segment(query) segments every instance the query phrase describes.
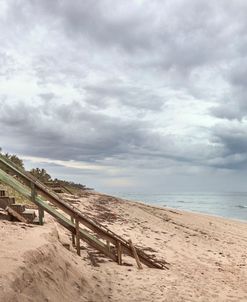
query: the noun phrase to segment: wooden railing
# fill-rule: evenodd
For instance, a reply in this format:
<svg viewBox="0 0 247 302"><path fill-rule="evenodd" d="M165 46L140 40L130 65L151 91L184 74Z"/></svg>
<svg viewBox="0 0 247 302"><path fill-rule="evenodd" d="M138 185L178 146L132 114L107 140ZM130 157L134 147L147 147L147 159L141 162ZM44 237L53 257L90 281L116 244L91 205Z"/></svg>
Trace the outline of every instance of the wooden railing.
<svg viewBox="0 0 247 302"><path fill-rule="evenodd" d="M122 252L136 259L149 267L162 269L167 268L167 262L163 261L159 261L137 248L133 246L132 242L126 240L109 229L86 215L77 208L69 204L59 196L47 187L32 175L15 165L7 159L0 155L0 180L4 182L23 195L38 206L39 212L39 218L40 224L43 224L44 211L48 213L57 219L59 223L72 232L72 240L76 245L78 254L80 254L80 239L83 240L112 259L120 264L122 263ZM57 207L60 211L58 211L49 205L46 201ZM81 228L81 224L91 230L87 231ZM91 235L90 231L96 234L96 236ZM99 238L104 239L106 243L102 242Z"/></svg>

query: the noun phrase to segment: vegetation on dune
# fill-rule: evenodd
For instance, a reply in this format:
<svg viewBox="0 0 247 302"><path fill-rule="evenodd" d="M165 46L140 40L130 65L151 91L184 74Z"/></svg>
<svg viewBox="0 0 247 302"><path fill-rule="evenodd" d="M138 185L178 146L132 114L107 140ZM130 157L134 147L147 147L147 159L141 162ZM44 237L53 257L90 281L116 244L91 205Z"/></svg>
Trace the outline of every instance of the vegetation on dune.
<svg viewBox="0 0 247 302"><path fill-rule="evenodd" d="M48 182L52 182L52 178L51 177L47 172L46 170L42 168L43 169L38 168L34 168L30 170L30 173L34 176L39 180L44 183Z"/></svg>
<svg viewBox="0 0 247 302"><path fill-rule="evenodd" d="M24 164L22 159L21 159L16 155L12 155L8 153L5 153L4 156L9 160L15 164L17 166L23 169L24 169ZM1 148L0 150L1 152Z"/></svg>
<svg viewBox="0 0 247 302"><path fill-rule="evenodd" d="M2 150L1 146L0 149L0 154L8 160L10 161L18 167L24 169L24 165L23 160L18 157L17 155L6 153L5 154L1 152Z"/></svg>
<svg viewBox="0 0 247 302"><path fill-rule="evenodd" d="M52 179L51 175L44 169L42 168L34 168L29 171L28 172L32 174L34 176L41 182L45 184L49 183L51 184L55 184L59 186L62 186L66 188L71 192L75 194L80 192L80 190L84 190L89 189L84 185L79 183L75 183L72 181L68 181L55 178L56 179ZM4 184L0 182L1 187L7 191L10 196L15 197L17 202L20 203L29 203L29 201L20 194L7 185ZM1 147L0 150L0 154L10 161L15 165L20 168L25 170L23 160L16 155L14 154L5 153L5 154L1 153Z"/></svg>
<svg viewBox="0 0 247 302"><path fill-rule="evenodd" d="M75 187L73 188L81 190L90 189L86 187L86 186L79 183L76 183L72 181L61 180L56 178L55 177L54 182L59 183L59 184L67 187L67 186L70 187Z"/></svg>

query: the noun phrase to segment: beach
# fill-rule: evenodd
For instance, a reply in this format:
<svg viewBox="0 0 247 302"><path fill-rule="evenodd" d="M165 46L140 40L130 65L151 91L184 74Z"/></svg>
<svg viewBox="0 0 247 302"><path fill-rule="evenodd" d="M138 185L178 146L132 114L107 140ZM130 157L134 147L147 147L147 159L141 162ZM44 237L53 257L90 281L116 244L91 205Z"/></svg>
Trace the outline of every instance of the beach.
<svg viewBox="0 0 247 302"><path fill-rule="evenodd" d="M67 201L80 209L89 216L95 219L126 239L131 239L136 246L160 260L166 261L168 269L161 270L149 268L143 265L143 270L138 269L133 258L123 256L124 265L121 266L97 253L82 242L81 257L77 255L71 244L71 234L60 226L53 218L46 214L44 226L28 225L23 223L4 221L0 221L0 301L93 301L194 301L247 301L247 224L244 222L172 209L152 206L139 202L133 202L94 192L85 192L79 197L64 195ZM93 256L95 265L91 265Z"/></svg>

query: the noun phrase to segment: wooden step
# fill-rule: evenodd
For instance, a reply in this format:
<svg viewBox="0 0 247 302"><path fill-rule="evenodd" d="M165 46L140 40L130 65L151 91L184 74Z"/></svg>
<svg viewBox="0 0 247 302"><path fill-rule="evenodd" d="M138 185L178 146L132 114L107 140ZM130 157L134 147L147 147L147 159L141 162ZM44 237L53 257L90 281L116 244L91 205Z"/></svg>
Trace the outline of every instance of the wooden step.
<svg viewBox="0 0 247 302"><path fill-rule="evenodd" d="M32 223L37 216L34 210L29 209L25 209L25 211L20 214L23 216L27 221L28 219L28 222Z"/></svg>
<svg viewBox="0 0 247 302"><path fill-rule="evenodd" d="M0 198L0 208L5 209L6 207L11 205L15 203L15 198L12 197L2 196Z"/></svg>
<svg viewBox="0 0 247 302"><path fill-rule="evenodd" d="M39 217L36 216L32 222L32 224L39 225L40 225Z"/></svg>
<svg viewBox="0 0 247 302"><path fill-rule="evenodd" d="M10 207L20 214L24 212L25 210L25 206L21 204L12 204L8 206Z"/></svg>
<svg viewBox="0 0 247 302"><path fill-rule="evenodd" d="M9 207L7 207L6 210L8 214L15 218L19 221L21 222L28 223L28 220L20 214L13 209Z"/></svg>
<svg viewBox="0 0 247 302"><path fill-rule="evenodd" d="M27 223L32 223L35 219L37 217L35 211L30 209L25 209L25 206L21 205L11 205L6 208L7 213L19 221Z"/></svg>

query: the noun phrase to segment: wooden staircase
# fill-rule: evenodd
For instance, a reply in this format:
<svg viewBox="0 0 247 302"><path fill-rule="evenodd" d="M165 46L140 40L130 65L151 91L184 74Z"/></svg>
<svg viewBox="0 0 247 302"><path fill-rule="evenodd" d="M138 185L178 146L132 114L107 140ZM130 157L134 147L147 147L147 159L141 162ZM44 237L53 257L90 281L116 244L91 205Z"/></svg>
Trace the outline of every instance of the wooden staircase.
<svg viewBox="0 0 247 302"><path fill-rule="evenodd" d="M43 183L46 184L44 185L51 189L56 193L65 193L74 195L73 194L67 187L66 187L57 182L47 182Z"/></svg>
<svg viewBox="0 0 247 302"><path fill-rule="evenodd" d="M39 181L29 173L19 168L7 159L0 155L0 180L8 185L38 206L39 216L39 223L43 225L44 211L55 217L58 222L72 233L72 241L76 246L78 255L80 255L80 240L84 241L90 246L101 252L108 257L120 264L122 264L122 254L126 254L136 259L139 268L140 266L140 262L151 268L166 269L168 268L166 260L159 260L152 256L147 254L140 249L135 247L130 240L126 240L95 220L92 219L86 215L81 211L68 203L46 186ZM13 213L13 209L9 211Z"/></svg>

